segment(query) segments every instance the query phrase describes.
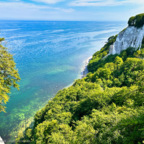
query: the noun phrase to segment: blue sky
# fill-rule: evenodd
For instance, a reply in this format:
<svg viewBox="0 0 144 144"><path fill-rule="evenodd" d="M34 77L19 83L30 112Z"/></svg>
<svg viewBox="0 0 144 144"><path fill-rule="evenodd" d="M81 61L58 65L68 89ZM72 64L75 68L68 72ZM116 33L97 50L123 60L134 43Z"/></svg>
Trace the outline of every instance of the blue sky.
<svg viewBox="0 0 144 144"><path fill-rule="evenodd" d="M144 13L144 0L0 0L0 19L13 20L71 20L100 21L112 21L110 20L116 21L127 20L130 16L135 15L139 13Z"/></svg>

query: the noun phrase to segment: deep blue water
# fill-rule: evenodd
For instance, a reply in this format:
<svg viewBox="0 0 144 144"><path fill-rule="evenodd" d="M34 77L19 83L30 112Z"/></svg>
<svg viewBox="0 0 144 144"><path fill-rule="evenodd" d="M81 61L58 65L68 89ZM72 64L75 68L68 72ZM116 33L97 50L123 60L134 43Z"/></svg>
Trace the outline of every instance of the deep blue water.
<svg viewBox="0 0 144 144"><path fill-rule="evenodd" d="M76 79L80 78L83 68L85 60L89 57L95 52L99 50L104 44L109 36L116 34L126 26L126 22L68 22L46 21L0 21L0 37L4 37L6 41L3 43L9 50L14 56L14 59L17 65L21 79L20 86L20 91L13 89L10 95L10 99L6 106L7 106L6 113L0 113L0 135L5 139L13 138L17 135L17 131L21 129L21 127L25 127L25 123L26 124L31 121L36 111L43 107L57 92L59 90L69 85Z"/></svg>

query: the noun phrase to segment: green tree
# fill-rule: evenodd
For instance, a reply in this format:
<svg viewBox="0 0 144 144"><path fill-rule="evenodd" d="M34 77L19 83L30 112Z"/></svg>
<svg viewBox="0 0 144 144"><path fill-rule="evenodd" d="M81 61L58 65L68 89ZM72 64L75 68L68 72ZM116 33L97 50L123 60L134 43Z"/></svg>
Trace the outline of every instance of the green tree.
<svg viewBox="0 0 144 144"><path fill-rule="evenodd" d="M117 56L114 61L115 65L116 63L118 67L123 64L123 62L122 58L121 58L118 56Z"/></svg>
<svg viewBox="0 0 144 144"><path fill-rule="evenodd" d="M1 113L1 111L5 111L5 104L8 102L9 98L8 94L10 93L11 87L15 87L15 88L19 89L19 85L17 83L20 79L18 72L18 70L16 68L15 63L13 59L13 56L8 52L7 48L3 47L2 44L0 44L0 111ZM3 43L1 42L5 39L4 38L0 38L0 43Z"/></svg>

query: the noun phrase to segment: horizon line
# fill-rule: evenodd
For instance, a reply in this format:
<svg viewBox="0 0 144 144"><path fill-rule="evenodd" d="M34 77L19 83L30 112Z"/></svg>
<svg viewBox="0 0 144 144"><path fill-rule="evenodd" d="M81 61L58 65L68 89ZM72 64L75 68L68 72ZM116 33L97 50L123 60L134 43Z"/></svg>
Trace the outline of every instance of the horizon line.
<svg viewBox="0 0 144 144"><path fill-rule="evenodd" d="M80 22L82 21L85 22L83 21L88 22L128 22L125 20L47 20L33 19L0 19L0 21L76 21Z"/></svg>

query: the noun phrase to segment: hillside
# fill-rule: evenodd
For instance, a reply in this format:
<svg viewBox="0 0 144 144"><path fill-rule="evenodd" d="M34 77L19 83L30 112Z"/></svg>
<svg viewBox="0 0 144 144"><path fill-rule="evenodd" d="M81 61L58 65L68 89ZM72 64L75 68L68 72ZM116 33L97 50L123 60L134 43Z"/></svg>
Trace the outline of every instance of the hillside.
<svg viewBox="0 0 144 144"><path fill-rule="evenodd" d="M77 80L71 87L64 89L58 92L56 96L41 110L37 112L34 118L34 126L31 128L27 128L23 136L23 137L16 138L18 142L20 140L28 143L45 144L47 143L52 144L140 144L144 142L144 59L144 41L142 38L141 48L132 47L128 47L124 51L123 49L118 53L112 55L110 52L111 50L111 46L116 42L119 35L109 38L105 46L99 51L94 54L91 60L88 65L89 72L85 78ZM141 31L144 21L143 19L144 15L139 15L140 19L137 20L142 21L142 25L135 26L131 21L136 19L135 17L129 19L129 27L135 27Z"/></svg>

